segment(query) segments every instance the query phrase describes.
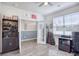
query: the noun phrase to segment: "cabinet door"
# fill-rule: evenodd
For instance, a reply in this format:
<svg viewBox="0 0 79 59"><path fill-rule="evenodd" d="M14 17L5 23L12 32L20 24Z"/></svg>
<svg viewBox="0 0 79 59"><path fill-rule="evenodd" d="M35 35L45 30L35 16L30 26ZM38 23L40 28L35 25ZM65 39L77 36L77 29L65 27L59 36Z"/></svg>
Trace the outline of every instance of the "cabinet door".
<svg viewBox="0 0 79 59"><path fill-rule="evenodd" d="M8 51L9 49L9 37L8 39L4 38L2 40L2 51L3 53Z"/></svg>
<svg viewBox="0 0 79 59"><path fill-rule="evenodd" d="M3 39L2 44L3 42L2 47L3 45L2 49L3 53L6 52L13 51L11 50L19 49L19 41L18 37L11 37Z"/></svg>
<svg viewBox="0 0 79 59"><path fill-rule="evenodd" d="M19 48L19 43L18 38L14 37L11 37L9 40L9 48L10 50L14 50Z"/></svg>

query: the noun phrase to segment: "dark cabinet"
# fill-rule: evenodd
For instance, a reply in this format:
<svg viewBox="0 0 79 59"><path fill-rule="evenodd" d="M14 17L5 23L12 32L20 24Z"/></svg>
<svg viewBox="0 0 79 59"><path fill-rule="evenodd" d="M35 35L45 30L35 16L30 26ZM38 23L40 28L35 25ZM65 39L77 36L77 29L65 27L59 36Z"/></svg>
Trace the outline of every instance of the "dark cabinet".
<svg viewBox="0 0 79 59"><path fill-rule="evenodd" d="M72 33L73 41L73 50L75 54L73 55L79 56L79 32L74 32Z"/></svg>
<svg viewBox="0 0 79 59"><path fill-rule="evenodd" d="M53 45L55 45L54 36L53 38L53 33L49 32L48 31L47 36L46 43Z"/></svg>
<svg viewBox="0 0 79 59"><path fill-rule="evenodd" d="M8 52L14 50L19 49L19 38L18 33L19 35L18 30L18 20L14 20L4 19L2 21L2 53Z"/></svg>
<svg viewBox="0 0 79 59"><path fill-rule="evenodd" d="M71 40L68 38L59 38L59 47L58 45L59 50L62 50L70 53L72 50L72 40Z"/></svg>

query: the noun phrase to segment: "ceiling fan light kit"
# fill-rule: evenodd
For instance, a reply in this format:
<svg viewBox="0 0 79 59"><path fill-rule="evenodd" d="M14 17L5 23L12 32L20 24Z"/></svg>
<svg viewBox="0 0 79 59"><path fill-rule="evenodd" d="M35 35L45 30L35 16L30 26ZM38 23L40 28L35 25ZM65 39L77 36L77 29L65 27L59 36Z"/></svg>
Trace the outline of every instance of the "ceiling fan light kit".
<svg viewBox="0 0 79 59"><path fill-rule="evenodd" d="M41 3L40 3L39 7L44 6L49 6L47 5L51 6L54 5L50 2L43 2Z"/></svg>
<svg viewBox="0 0 79 59"><path fill-rule="evenodd" d="M44 2L45 7L47 4L48 6L48 2Z"/></svg>

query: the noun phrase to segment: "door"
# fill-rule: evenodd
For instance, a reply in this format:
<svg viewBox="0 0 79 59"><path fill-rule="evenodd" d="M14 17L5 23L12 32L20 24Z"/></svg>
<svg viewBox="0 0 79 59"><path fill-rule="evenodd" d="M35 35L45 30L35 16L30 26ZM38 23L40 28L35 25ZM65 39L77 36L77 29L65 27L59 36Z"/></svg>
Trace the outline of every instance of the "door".
<svg viewBox="0 0 79 59"><path fill-rule="evenodd" d="M46 35L45 30L45 26L44 22L38 22L37 25L37 43L42 44L46 44Z"/></svg>

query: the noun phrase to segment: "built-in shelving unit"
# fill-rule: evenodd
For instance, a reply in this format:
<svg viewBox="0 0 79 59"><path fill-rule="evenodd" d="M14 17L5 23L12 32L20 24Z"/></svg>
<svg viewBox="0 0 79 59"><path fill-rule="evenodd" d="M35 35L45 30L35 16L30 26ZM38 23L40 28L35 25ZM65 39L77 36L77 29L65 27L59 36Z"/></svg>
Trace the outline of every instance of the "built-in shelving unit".
<svg viewBox="0 0 79 59"><path fill-rule="evenodd" d="M1 27L0 25L1 31L0 29L1 33L0 31L1 38L0 41L2 41L2 45L1 43L2 46L0 46L0 51L1 49L0 53L4 53L18 49L19 49L19 38L18 25L18 20L8 19L3 19L5 18L1 19L0 18L0 23Z"/></svg>

